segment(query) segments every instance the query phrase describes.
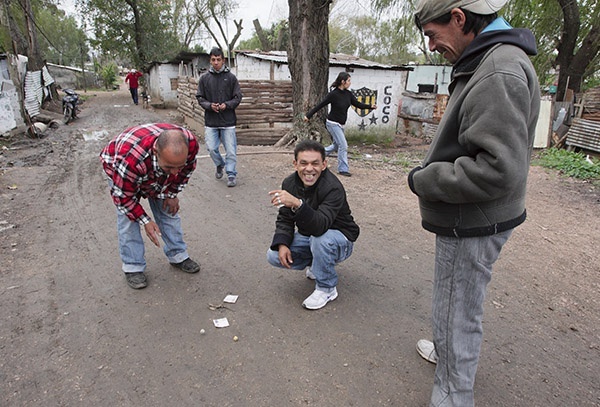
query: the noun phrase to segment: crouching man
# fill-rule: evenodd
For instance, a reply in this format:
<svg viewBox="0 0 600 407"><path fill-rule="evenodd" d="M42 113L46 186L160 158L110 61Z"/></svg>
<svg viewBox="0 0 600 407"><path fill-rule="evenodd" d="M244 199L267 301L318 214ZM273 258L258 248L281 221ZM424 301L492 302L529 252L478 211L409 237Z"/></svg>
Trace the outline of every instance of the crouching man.
<svg viewBox="0 0 600 407"><path fill-rule="evenodd" d="M344 187L334 174L328 170L324 145L312 140L303 140L296 145L294 152L294 162L295 172L284 179L281 189L270 191L271 203L279 208L275 232L270 248L267 253L267 260L273 266L299 270L306 269L306 276L316 281L315 291L302 303L304 308L311 310L323 308L328 302L336 299L338 295L336 287L338 282L335 266L349 257L353 250L353 245L359 234L359 227L354 221L347 201Z"/></svg>

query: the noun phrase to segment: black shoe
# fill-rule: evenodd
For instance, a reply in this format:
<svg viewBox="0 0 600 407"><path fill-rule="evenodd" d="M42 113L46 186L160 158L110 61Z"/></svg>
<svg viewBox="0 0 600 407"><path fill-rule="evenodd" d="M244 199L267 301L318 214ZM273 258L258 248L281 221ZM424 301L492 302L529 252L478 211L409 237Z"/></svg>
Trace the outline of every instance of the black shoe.
<svg viewBox="0 0 600 407"><path fill-rule="evenodd" d="M135 272L131 273L125 273L125 278L126 276L127 283L131 288L136 289L141 289L147 287L147 279L144 273L142 272Z"/></svg>
<svg viewBox="0 0 600 407"><path fill-rule="evenodd" d="M187 259L179 263L171 263L171 265L187 273L196 273L200 271L200 265L196 262L192 260L188 257Z"/></svg>
<svg viewBox="0 0 600 407"><path fill-rule="evenodd" d="M223 176L223 166L218 166L216 167L215 178L217 179L221 179Z"/></svg>
<svg viewBox="0 0 600 407"><path fill-rule="evenodd" d="M339 172L339 176L340 175L348 177L350 177L353 175L349 172Z"/></svg>

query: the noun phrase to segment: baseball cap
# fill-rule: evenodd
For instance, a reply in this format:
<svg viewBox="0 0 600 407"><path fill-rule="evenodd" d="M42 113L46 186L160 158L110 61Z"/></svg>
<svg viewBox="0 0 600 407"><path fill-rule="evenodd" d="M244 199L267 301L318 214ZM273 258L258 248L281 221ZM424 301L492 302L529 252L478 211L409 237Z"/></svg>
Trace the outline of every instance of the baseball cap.
<svg viewBox="0 0 600 407"><path fill-rule="evenodd" d="M426 24L449 12L454 8L462 8L476 14L485 15L493 14L502 8L508 1L508 0L428 0L420 0L416 7L415 16L421 26Z"/></svg>

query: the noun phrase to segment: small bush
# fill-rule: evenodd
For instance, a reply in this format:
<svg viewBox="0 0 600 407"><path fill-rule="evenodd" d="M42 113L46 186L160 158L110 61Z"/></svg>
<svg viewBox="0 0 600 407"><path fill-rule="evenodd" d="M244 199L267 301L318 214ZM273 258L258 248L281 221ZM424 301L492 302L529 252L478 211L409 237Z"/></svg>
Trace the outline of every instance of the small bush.
<svg viewBox="0 0 600 407"><path fill-rule="evenodd" d="M558 170L563 174L567 176L580 179L593 180L600 179L600 164L597 159L591 158L592 163L588 162L585 154L578 152L571 152L564 149L550 148L541 153L538 158L534 160L534 164L549 168Z"/></svg>
<svg viewBox="0 0 600 407"><path fill-rule="evenodd" d="M113 89L116 84L117 84L118 68L114 63L109 63L111 64L106 65L101 68L100 75L103 81L106 90Z"/></svg>

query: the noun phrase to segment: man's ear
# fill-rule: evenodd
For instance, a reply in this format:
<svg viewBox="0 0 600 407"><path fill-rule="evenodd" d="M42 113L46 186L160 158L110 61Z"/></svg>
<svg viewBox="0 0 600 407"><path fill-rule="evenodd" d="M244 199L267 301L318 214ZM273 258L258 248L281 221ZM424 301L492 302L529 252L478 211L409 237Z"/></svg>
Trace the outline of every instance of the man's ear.
<svg viewBox="0 0 600 407"><path fill-rule="evenodd" d="M458 26L462 29L466 22L466 17L463 11L459 8L454 8L451 10L452 20L455 21Z"/></svg>

